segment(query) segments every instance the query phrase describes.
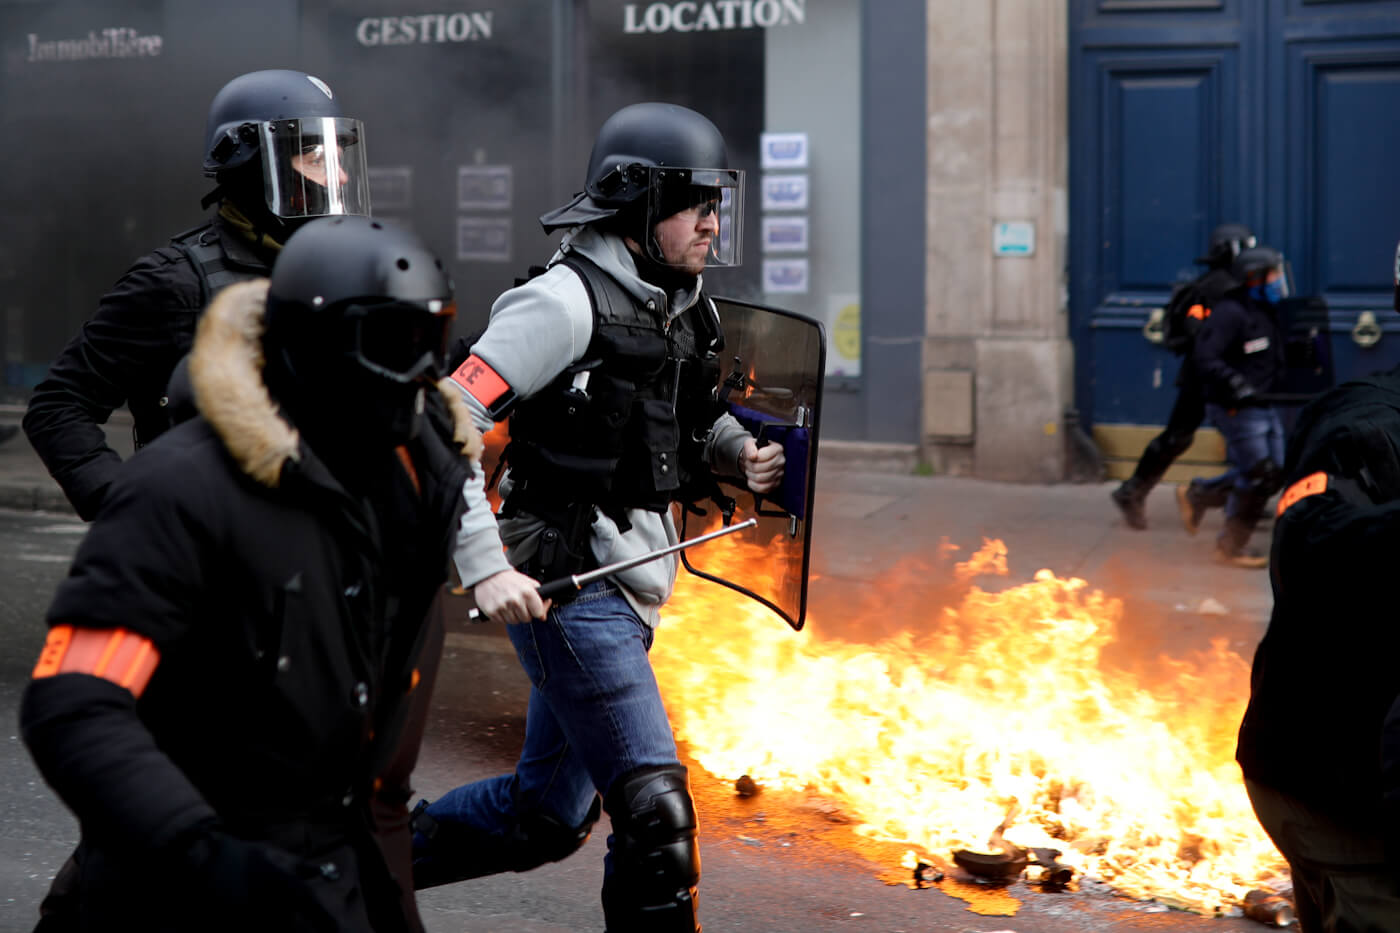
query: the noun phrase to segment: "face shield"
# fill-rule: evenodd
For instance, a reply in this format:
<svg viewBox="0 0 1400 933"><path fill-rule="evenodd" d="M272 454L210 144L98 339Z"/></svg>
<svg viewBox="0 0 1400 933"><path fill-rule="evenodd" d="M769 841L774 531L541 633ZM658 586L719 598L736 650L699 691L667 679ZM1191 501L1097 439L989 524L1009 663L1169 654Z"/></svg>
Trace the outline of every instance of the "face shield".
<svg viewBox="0 0 1400 933"><path fill-rule="evenodd" d="M1257 300L1277 304L1295 293L1293 286L1290 264L1282 258L1276 263L1252 269L1247 273L1246 282L1251 296Z"/></svg>
<svg viewBox="0 0 1400 933"><path fill-rule="evenodd" d="M744 180L744 171L689 168L651 167L647 191L648 235L645 239L648 258L657 263L698 275L704 268L737 266L741 262Z"/></svg>
<svg viewBox="0 0 1400 933"><path fill-rule="evenodd" d="M348 214L368 215L370 211L368 181L362 125L358 120L340 117L317 117L266 122L258 124L266 203L272 214L285 219Z"/></svg>

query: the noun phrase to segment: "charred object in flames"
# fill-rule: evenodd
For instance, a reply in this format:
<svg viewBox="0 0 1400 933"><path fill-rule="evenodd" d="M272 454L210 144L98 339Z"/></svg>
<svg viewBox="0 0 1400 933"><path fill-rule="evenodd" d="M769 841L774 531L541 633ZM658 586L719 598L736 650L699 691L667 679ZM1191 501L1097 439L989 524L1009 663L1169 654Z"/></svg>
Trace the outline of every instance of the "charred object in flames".
<svg viewBox="0 0 1400 933"><path fill-rule="evenodd" d="M1017 879L1029 864L1029 850L1008 843L1002 851L994 853L977 852L965 849L955 850L952 854L955 864L976 878L987 881L1002 883L1008 883Z"/></svg>
<svg viewBox="0 0 1400 933"><path fill-rule="evenodd" d="M749 774L744 774L735 781L735 790L738 796L745 797L755 796L759 793L760 787L754 779Z"/></svg>
<svg viewBox="0 0 1400 933"><path fill-rule="evenodd" d="M913 869L913 876L914 886L916 889L944 880L945 872L932 865L919 859Z"/></svg>
<svg viewBox="0 0 1400 933"><path fill-rule="evenodd" d="M1029 863L1028 879L1041 885L1044 891L1062 891L1073 880L1074 872L1071 867L1058 861L1061 851L1053 848L1033 847L1030 850L1032 857Z"/></svg>
<svg viewBox="0 0 1400 933"><path fill-rule="evenodd" d="M1297 922L1294 907L1289 898L1270 892L1256 889L1248 892L1245 897L1242 906L1246 917L1275 928L1286 928Z"/></svg>

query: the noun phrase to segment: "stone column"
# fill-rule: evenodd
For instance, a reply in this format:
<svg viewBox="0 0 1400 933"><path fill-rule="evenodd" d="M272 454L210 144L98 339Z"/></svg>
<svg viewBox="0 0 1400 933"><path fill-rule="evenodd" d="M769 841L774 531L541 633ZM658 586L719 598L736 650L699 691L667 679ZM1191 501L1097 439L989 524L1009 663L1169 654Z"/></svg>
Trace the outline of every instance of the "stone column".
<svg viewBox="0 0 1400 933"><path fill-rule="evenodd" d="M1066 260L1068 124L1066 94L1068 64L1066 0L928 0L928 234L922 454L937 471L1013 481L1041 482L1061 480L1065 473L1064 411L1071 404L1073 363L1064 280ZM993 226L1004 222L1034 226L1030 255L993 255Z"/></svg>

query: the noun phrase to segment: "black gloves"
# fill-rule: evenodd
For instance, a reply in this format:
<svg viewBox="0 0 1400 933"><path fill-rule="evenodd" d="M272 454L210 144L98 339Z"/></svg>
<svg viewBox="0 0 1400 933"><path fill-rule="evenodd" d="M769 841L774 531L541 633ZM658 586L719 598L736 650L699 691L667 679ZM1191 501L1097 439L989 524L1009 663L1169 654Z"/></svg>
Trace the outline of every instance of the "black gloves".
<svg viewBox="0 0 1400 933"><path fill-rule="evenodd" d="M1229 378L1228 382L1232 397L1233 405L1239 407L1258 403L1256 390L1240 373L1233 373Z"/></svg>
<svg viewBox="0 0 1400 933"><path fill-rule="evenodd" d="M181 861L182 886L201 918L208 918L208 927L256 929L262 932L314 930L332 933L339 928L334 918L316 898L306 880L340 870L332 864L319 866L301 861L291 853L268 844L239 839L212 827L198 831L176 857Z"/></svg>

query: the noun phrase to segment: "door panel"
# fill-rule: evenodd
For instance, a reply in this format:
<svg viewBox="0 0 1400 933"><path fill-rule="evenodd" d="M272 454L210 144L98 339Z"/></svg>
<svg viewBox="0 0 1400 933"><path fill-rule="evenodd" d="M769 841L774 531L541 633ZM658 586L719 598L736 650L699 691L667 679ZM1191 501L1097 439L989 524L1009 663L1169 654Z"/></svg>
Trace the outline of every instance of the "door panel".
<svg viewBox="0 0 1400 933"><path fill-rule="evenodd" d="M1095 420L1126 421L1140 418L1164 421L1172 403L1178 360L1143 335L1154 309L1162 307L1176 280L1193 275L1191 262L1239 189L1238 158L1221 159L1222 148L1235 151L1238 102L1232 90L1238 84L1239 58L1236 48L1212 49L1103 50L1085 53L1080 100L1095 101L1099 119L1092 135L1093 152L1076 171L1075 179L1093 187L1089 195L1097 210L1076 212L1076 239L1098 247L1085 263L1074 267L1086 274L1076 293L1091 302L1084 336L1095 364L1090 372Z"/></svg>
<svg viewBox="0 0 1400 933"><path fill-rule="evenodd" d="M1154 308L1163 305L1175 277L1192 274L1211 227L1225 221L1242 221L1291 258L1298 291L1326 299L1320 326L1327 327L1339 380L1400 363L1400 319L1390 311L1390 267L1400 229L1400 173L1394 172L1400 129L1400 0L1278 0L1268 3L1106 0L1071 0L1071 324L1077 352L1076 392L1082 420L1094 424L1162 424L1174 397L1175 359L1141 336ZM1381 328L1381 342L1365 349L1352 339L1352 330L1367 312Z"/></svg>

